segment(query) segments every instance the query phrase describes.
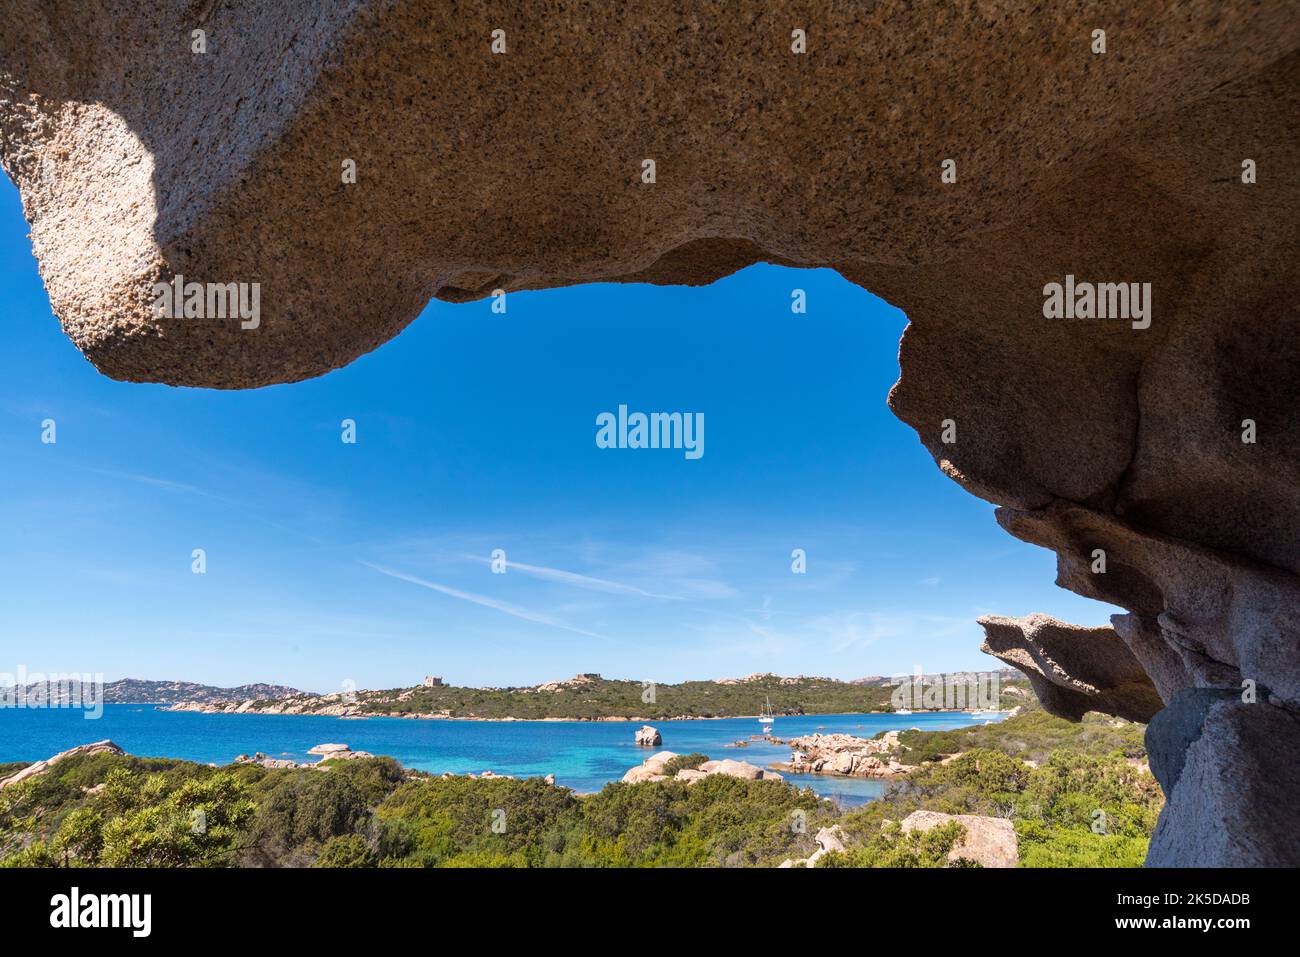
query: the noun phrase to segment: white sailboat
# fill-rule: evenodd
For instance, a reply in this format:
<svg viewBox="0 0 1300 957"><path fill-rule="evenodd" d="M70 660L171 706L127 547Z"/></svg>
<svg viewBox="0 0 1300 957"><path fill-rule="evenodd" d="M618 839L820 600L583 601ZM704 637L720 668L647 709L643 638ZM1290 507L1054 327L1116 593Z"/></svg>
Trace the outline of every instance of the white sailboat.
<svg viewBox="0 0 1300 957"><path fill-rule="evenodd" d="M765 699L765 706L758 719L761 725L764 734L770 734L773 728L774 722L774 718L770 701L770 695Z"/></svg>

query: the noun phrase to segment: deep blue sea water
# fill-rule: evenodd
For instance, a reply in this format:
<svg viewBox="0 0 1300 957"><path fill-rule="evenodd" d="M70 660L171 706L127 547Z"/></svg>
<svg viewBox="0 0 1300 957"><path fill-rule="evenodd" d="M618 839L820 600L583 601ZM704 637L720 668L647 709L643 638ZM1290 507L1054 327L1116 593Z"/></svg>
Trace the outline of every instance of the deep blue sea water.
<svg viewBox="0 0 1300 957"><path fill-rule="evenodd" d="M315 716L225 715L159 711L153 705L106 705L100 718L88 721L78 709L0 709L0 762L40 760L79 744L110 738L130 754L226 764L243 752L314 762L307 749L323 742L341 742L355 749L394 757L405 767L432 772L492 772L524 777L554 773L558 783L582 792L598 790L656 751L702 752L715 759L732 758L760 765L789 760L789 748L754 739L744 749L726 746L760 731L756 718L654 722L664 739L661 748L636 747L632 737L640 722L536 722L417 720L393 718L347 719ZM891 729L947 730L989 719L956 712L896 716L883 714L816 715L778 718L773 734L784 739L815 732L843 732L867 737ZM786 775L786 780L847 804L862 804L880 795L885 787L878 780Z"/></svg>

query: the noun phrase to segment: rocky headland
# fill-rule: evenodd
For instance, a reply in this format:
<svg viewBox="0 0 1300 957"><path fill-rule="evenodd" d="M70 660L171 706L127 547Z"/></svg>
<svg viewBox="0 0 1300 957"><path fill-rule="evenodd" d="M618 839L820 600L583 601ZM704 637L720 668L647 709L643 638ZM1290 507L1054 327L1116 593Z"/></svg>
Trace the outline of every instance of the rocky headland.
<svg viewBox="0 0 1300 957"><path fill-rule="evenodd" d="M798 774L821 774L867 778L893 778L907 773L911 768L892 759L889 754L900 746L897 731L889 731L878 738L868 739L846 734L816 734L789 739L783 742L791 746L792 752L790 762L771 765L775 770Z"/></svg>

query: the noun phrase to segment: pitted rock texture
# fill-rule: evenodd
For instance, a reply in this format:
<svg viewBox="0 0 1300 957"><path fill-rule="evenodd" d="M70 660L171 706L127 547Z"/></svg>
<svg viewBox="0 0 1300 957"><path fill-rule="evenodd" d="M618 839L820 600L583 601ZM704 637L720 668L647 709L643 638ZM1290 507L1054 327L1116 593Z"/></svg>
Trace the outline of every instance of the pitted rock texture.
<svg viewBox="0 0 1300 957"><path fill-rule="evenodd" d="M238 389L320 376L392 338L428 303L591 281L705 283L758 260L835 269L908 312L892 406L954 480L1004 509L999 519L1014 534L1058 551L1063 585L1130 610L1112 624L1166 701L1183 688L1259 683L1279 706L1300 707L1297 583L1300 558L1300 320L1296 303L1300 202L1300 20L1295 2L1015 2L796 4L759 0L593 5L525 1L498 9L443 2L240 0L10 0L0 21L0 159L20 190L51 304L69 337L102 372L118 379ZM1151 324L1043 318L1043 287L1070 274L1085 282L1151 282ZM153 285L179 274L191 281L261 283L261 324L155 317ZM1183 827L1209 826L1184 801L1180 784L1167 813ZM1102 689L1106 676L1088 671L1066 681ZM791 53L792 28L807 29L808 53ZM1093 575L1085 557L1105 549L1108 571ZM505 29L508 53L491 53L491 30ZM1107 53L1090 51L1095 28L1107 30ZM192 53L193 30L206 30L207 53ZM941 163L956 160L957 182L941 182ZM341 182L345 159L356 161L356 184ZM641 182L644 159L655 160L656 182ZM1243 161L1257 165L1257 182L1242 183ZM1253 747L1258 736L1234 734L1233 747ZM1256 442L1241 441L1245 419L1255 422Z"/></svg>
<svg viewBox="0 0 1300 957"><path fill-rule="evenodd" d="M1300 829L1296 822L1296 794L1300 792L1300 718L1293 712L1258 701L1250 703L1205 689L1185 689L1148 727L1147 740L1153 771L1160 775L1169 800L1152 837L1147 866L1293 866L1300 858Z"/></svg>
<svg viewBox="0 0 1300 957"><path fill-rule="evenodd" d="M1087 628L1062 622L1045 615L1034 614L1022 619L988 616L978 619L987 636L982 650L1025 672L1046 710L1078 722L1088 710L1097 710L1139 722L1148 722L1163 705L1162 698L1141 664L1113 628Z"/></svg>
<svg viewBox="0 0 1300 957"><path fill-rule="evenodd" d="M925 831L955 822L965 827L965 833L948 854L948 860L954 863L965 859L984 867L1015 867L1019 863L1018 840L1013 823L1010 819L975 815L955 815L926 810L911 812L901 823L902 832L916 830Z"/></svg>
<svg viewBox="0 0 1300 957"><path fill-rule="evenodd" d="M1260 694L1295 711L1300 709L1300 581L1295 574L1152 533L1104 512L1059 502L1041 510L998 509L997 520L1016 537L1051 549L1058 554L1058 583L1077 593L1131 609L1131 614L1112 618L1117 632L1156 683L1166 701L1178 688L1194 686L1242 688L1242 681L1253 682ZM1105 678L1092 679L1090 664L1074 677L1086 682L1105 684ZM1104 572L1094 556L1100 551L1105 561Z"/></svg>

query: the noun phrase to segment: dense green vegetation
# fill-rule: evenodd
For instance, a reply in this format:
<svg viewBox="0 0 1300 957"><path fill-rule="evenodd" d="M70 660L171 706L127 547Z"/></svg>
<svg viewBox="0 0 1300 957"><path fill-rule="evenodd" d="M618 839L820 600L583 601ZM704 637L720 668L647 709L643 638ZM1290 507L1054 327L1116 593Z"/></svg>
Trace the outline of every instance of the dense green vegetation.
<svg viewBox="0 0 1300 957"><path fill-rule="evenodd" d="M445 686L356 692L355 707L364 713L390 715L415 714L441 714L451 717L542 719L593 719L619 717L664 720L676 717L700 718L757 715L768 698L776 715L876 711L893 711L889 700L895 689L879 682L859 684L812 677L785 680L776 676L761 676L736 683L701 681L654 685L652 689L640 681L606 679L594 674L549 689L519 688L489 689ZM308 712L339 705L337 697L301 702ZM257 708L279 708L282 703L266 700L257 702Z"/></svg>
<svg viewBox="0 0 1300 957"><path fill-rule="evenodd" d="M953 822L925 831L902 832L898 821L885 820L874 830L862 830L858 835L858 842L844 851L829 854L815 866L831 868L910 868L927 867L934 868L951 866L948 859L950 852L966 832L960 823ZM954 866L966 867L975 865L960 857Z"/></svg>
<svg viewBox="0 0 1300 957"><path fill-rule="evenodd" d="M899 736L900 745L891 755L904 764L917 765L976 748L990 748L1028 761L1042 762L1055 750L1064 748L1074 753L1102 756L1118 753L1127 758L1142 758L1146 754L1143 739L1145 726L1092 712L1077 724L1048 714L1032 698L1021 705L1021 713L1008 721L974 725L949 731L925 732L914 730L902 731Z"/></svg>
<svg viewBox="0 0 1300 957"><path fill-rule="evenodd" d="M822 857L818 867L948 867L948 854L964 834L960 824L905 834L897 824L916 808L1013 819L1024 866L1138 866L1163 800L1153 778L1141 767L1140 726L1092 715L1076 726L1032 707L1005 722L953 732L905 732L899 754L922 766L906 778L892 782L883 799L850 811L779 781L749 781L714 775L689 786L676 780L612 785L585 797L539 780L438 778L405 771L389 757L329 762L321 768L273 769L244 764L218 769L186 762L102 754L67 758L40 776L0 790L0 864L7 866L323 866L334 867L771 866L814 853L818 829L839 824L847 850ZM695 767L705 756L692 753L676 760L679 767Z"/></svg>
<svg viewBox="0 0 1300 957"><path fill-rule="evenodd" d="M1144 725L1090 712L1077 724L1048 714L1030 697L1015 717L999 722L940 732L903 731L892 756L903 763L922 767L891 787L883 799L847 816L844 826L864 840L889 822L918 809L1006 817L1015 822L1023 867L1140 866L1164 799L1157 784L1145 768Z"/></svg>
<svg viewBox="0 0 1300 957"><path fill-rule="evenodd" d="M219 866L234 863L233 850L237 836L253 819L258 809L234 774L180 761L141 759L109 754L97 754L66 760L49 772L0 791L0 853L6 866Z"/></svg>
<svg viewBox="0 0 1300 957"><path fill-rule="evenodd" d="M982 748L969 751L947 764L931 765L894 784L884 798L844 816L841 827L869 850L846 854L856 866L864 864L874 855L871 846L887 821L897 821L915 809L926 809L952 814L972 814L1010 818L1016 824L1022 867L1140 867L1164 799L1150 774L1128 762L1121 754L1094 756L1063 749L1054 750L1036 769L1000 751Z"/></svg>

